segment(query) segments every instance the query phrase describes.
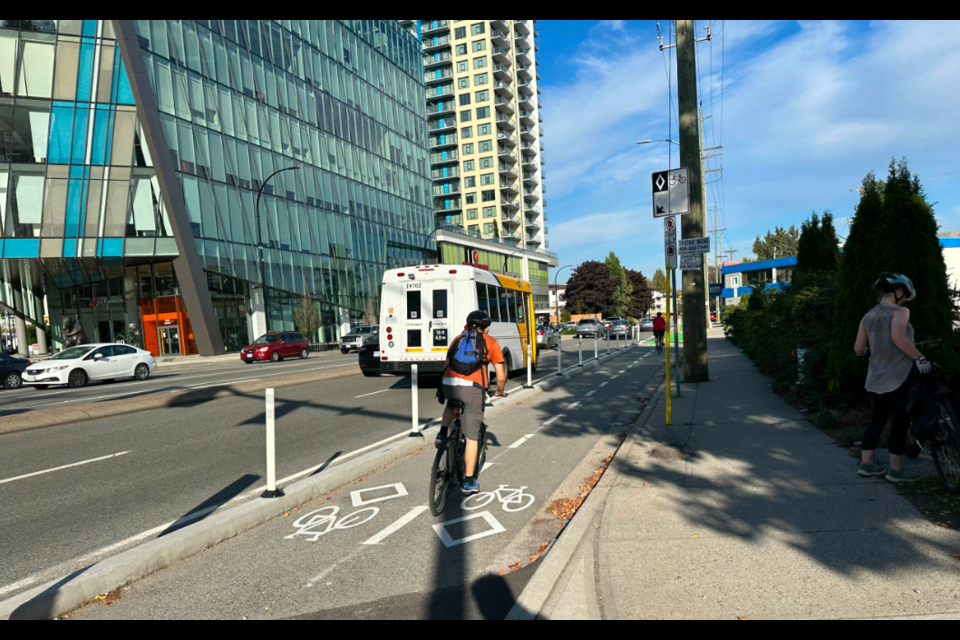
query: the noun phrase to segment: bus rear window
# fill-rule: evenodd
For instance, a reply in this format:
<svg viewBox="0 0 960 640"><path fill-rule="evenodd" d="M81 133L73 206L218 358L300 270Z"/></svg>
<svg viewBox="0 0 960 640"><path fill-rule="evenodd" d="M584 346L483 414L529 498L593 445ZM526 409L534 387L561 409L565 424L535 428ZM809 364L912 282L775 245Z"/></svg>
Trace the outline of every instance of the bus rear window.
<svg viewBox="0 0 960 640"><path fill-rule="evenodd" d="M418 348L422 347L422 335L420 330L408 330L407 344L407 348Z"/></svg>
<svg viewBox="0 0 960 640"><path fill-rule="evenodd" d="M407 319L412 320L418 320L422 319L421 312L421 292L418 290L409 290L406 292L407 312Z"/></svg>
<svg viewBox="0 0 960 640"><path fill-rule="evenodd" d="M448 316L447 301L447 289L439 289L433 291L433 314L435 319L446 319Z"/></svg>

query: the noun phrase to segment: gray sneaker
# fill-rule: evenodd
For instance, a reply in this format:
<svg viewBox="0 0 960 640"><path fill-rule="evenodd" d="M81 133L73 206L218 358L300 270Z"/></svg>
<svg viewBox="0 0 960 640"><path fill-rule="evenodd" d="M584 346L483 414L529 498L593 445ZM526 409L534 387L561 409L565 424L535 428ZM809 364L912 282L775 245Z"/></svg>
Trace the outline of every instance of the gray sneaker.
<svg viewBox="0 0 960 640"><path fill-rule="evenodd" d="M922 477L909 472L905 469L895 471L891 469L886 475L885 479L893 483L904 483L920 481Z"/></svg>
<svg viewBox="0 0 960 640"><path fill-rule="evenodd" d="M887 469L885 465L875 460L875 461L868 464L860 464L857 474L862 477L876 477L883 476L887 473Z"/></svg>

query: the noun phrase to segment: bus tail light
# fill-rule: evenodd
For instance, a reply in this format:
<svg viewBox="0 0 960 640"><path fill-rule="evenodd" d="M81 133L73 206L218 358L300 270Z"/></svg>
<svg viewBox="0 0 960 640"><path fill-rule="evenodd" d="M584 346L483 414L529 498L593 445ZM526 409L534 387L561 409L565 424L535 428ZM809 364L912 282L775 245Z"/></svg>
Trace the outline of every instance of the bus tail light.
<svg viewBox="0 0 960 640"><path fill-rule="evenodd" d="M398 273L397 276L402 278L403 277L406 275L403 273Z"/></svg>
<svg viewBox="0 0 960 640"><path fill-rule="evenodd" d="M457 274L457 270L451 270L450 269L449 274Z"/></svg>

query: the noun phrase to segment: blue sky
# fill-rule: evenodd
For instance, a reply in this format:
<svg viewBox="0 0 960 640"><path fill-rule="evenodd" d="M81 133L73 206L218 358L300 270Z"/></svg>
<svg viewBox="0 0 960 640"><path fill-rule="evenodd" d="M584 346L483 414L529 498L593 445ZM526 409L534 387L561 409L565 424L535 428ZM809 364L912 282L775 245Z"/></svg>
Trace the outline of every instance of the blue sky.
<svg viewBox="0 0 960 640"><path fill-rule="evenodd" d="M960 43L954 22L912 22L726 21L700 20L696 31L713 24L714 41L699 44L700 96L706 117L705 135L708 148L723 143L723 157L709 161L709 169L723 167L721 182L708 186L709 212L717 204L727 240L742 256L751 255L754 237L777 225L798 225L813 212L832 211L842 236L859 195L855 191L869 170L884 176L891 157L906 156L913 171L919 175L943 230L960 230ZM605 257L612 249L626 266L650 275L663 264L662 223L651 215L650 173L670 167L669 150L673 147L672 166L677 166L677 147L661 143L637 146L637 140L669 137L667 64L671 65L675 100L674 59L658 51L656 21L540 21L539 40L550 251L558 252L561 266ZM659 21L665 37L670 20ZM676 110L671 133L676 140Z"/></svg>

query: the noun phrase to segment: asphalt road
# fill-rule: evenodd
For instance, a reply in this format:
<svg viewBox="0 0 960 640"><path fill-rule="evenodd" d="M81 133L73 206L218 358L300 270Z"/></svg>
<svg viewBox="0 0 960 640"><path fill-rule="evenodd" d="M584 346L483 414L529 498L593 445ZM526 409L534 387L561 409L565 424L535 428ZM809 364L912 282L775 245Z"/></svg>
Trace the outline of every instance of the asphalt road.
<svg viewBox="0 0 960 640"><path fill-rule="evenodd" d="M260 495L265 471L263 392L184 407L177 407L0 436L0 504L5 509L0 528L0 598L63 575L207 514L231 501ZM277 476L287 481L302 477L410 428L411 393L408 379L395 377L367 378L357 376L277 389ZM311 367L356 366L356 356L337 355L278 365L235 366L223 374L200 370L177 372L169 382L155 380L144 385L160 384L159 391L221 383L253 369L266 375L285 374ZM440 415L434 387L419 390L421 423ZM555 374L556 351L546 351L535 379ZM573 340L565 342L565 366L573 364L577 347ZM80 402L69 394L94 391L69 389L56 402ZM509 385L516 389L526 379L516 379Z"/></svg>
<svg viewBox="0 0 960 640"><path fill-rule="evenodd" d="M442 619L503 619L537 566L530 559L557 534L562 524L547 508L555 499L577 497L580 484L595 471L627 427L619 422L625 410L638 408L645 386L662 374L662 362L647 349L636 349L498 414L490 420L488 463L480 478L482 492L501 491L466 503L454 493L444 515L435 519L425 507L432 446L324 497L132 585L109 607L96 603L71 614L71 618L159 619L163 618Z"/></svg>

